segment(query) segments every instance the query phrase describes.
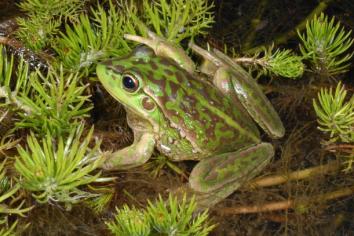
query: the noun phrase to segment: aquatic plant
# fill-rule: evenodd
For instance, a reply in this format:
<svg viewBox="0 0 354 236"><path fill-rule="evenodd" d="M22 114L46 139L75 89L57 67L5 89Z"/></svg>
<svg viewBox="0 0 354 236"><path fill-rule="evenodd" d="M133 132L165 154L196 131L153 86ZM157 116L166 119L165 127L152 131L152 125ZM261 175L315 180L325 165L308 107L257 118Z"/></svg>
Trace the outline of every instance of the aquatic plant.
<svg viewBox="0 0 354 236"><path fill-rule="evenodd" d="M97 194L82 190L78 187L94 182L101 181L100 172L92 173L104 161L99 152L100 141L96 143L91 149L89 145L93 132L92 127L82 142L80 141L83 131L82 123L78 128L71 131L69 137L65 138L59 137L57 142L49 132L40 142L32 132L27 138L28 150L21 146L18 146L18 156L15 163L15 168L21 176L21 186L25 189L32 192L32 196L40 203L52 203L59 202L66 203L68 208L73 204L88 198L97 196Z"/></svg>
<svg viewBox="0 0 354 236"><path fill-rule="evenodd" d="M6 169L5 167L8 160L4 159L0 164L0 227L1 227L0 231L0 235L4 236L7 235L13 235L15 228L17 224L17 220L9 227L8 224L7 216L11 214L15 214L20 216L24 216L24 214L32 209L32 207L24 208L23 206L26 201L22 201L19 205L14 208L4 202L8 199L13 199L15 194L20 189L20 185L17 183L13 184L10 180L6 175Z"/></svg>
<svg viewBox="0 0 354 236"><path fill-rule="evenodd" d="M199 34L206 34L205 29L209 28L213 22L213 18L211 10L213 5L204 0L193 1L175 0L168 3L166 0L157 0L152 2L144 0L142 10L138 12L138 8L135 2L119 2L123 9L120 9L110 1L106 10L101 5L96 8L91 8L90 14L81 14L76 22L65 25L65 32L60 34L56 41L52 46L57 53L59 59L67 69L76 72L82 70L86 75L92 72L92 66L100 60L103 60L113 56L120 56L129 52L131 47L123 38L124 33L146 35L148 27L152 27L158 35L166 37L172 42L177 43L186 38L192 38Z"/></svg>
<svg viewBox="0 0 354 236"><path fill-rule="evenodd" d="M62 67L60 67L58 72L51 68L45 76L39 70L31 74L28 79L28 91L19 94L17 100L27 109L18 111L18 113L20 120L15 123L16 128L31 128L32 131L42 136L46 136L48 132L53 136L59 136L68 134L73 128L74 130L84 118L89 116L88 112L92 109L92 105L89 102L89 95L84 94L88 84L84 85L80 84L80 79L79 74L65 73Z"/></svg>
<svg viewBox="0 0 354 236"><path fill-rule="evenodd" d="M305 33L300 33L298 30L298 35L302 43L300 46L300 50L304 57L310 61L312 65L312 69L316 72L322 75L332 76L347 71L350 65L349 60L353 57L353 52L348 53L348 49L353 45L354 40L351 36L351 30L347 31L341 26L340 22L335 23L335 19L333 16L330 21L322 12L320 16L316 16L310 21L306 23L306 29Z"/></svg>
<svg viewBox="0 0 354 236"><path fill-rule="evenodd" d="M0 225L1 229L0 230L0 235L3 236L11 236L15 235L15 228L17 224L17 222L13 223L10 227L5 226L1 226L1 222Z"/></svg>
<svg viewBox="0 0 354 236"><path fill-rule="evenodd" d="M45 136L48 131L53 135L64 135L77 126L83 118L88 116L88 112L92 107L89 102L89 96L83 94L88 85L81 85L79 81L80 79L77 74L65 74L62 67L59 72L52 69L45 75L38 71L29 74L28 69L28 65L21 60L16 69L14 67L13 56L9 60L4 53L0 53L0 97L6 98L2 106L7 108L16 112L19 117L17 121L13 122L16 128L30 128L39 135ZM16 76L15 82L13 75L15 69ZM0 45L0 51L3 49ZM14 88L12 83L15 83Z"/></svg>
<svg viewBox="0 0 354 236"><path fill-rule="evenodd" d="M318 119L317 120L319 125L318 129L324 132L329 134L330 140L332 142L338 141L350 143L350 142L354 142L354 95L346 102L347 92L341 82L339 82L334 92L332 87L328 89L324 87L318 94L318 100L313 99L313 106L317 115Z"/></svg>
<svg viewBox="0 0 354 236"><path fill-rule="evenodd" d="M208 3L208 1L202 0L189 1L187 0L174 0L170 1L164 0L157 0L151 1L147 0L143 0L142 5L143 5L142 18L138 17L137 12L130 11L129 14L133 19L140 19L145 23L148 28L152 28L155 33L160 36L165 38L169 41L176 43L180 43L184 39L189 38L193 39L197 35L201 35L206 34L206 29L210 28L214 21L213 12L212 10L214 6L213 2ZM139 20L135 21L139 24ZM147 32L141 32L144 34Z"/></svg>
<svg viewBox="0 0 354 236"><path fill-rule="evenodd" d="M88 0L24 0L26 1L21 1L18 5L21 10L29 14L29 18L34 18L33 15L43 16L44 19L49 16L52 17L68 19L72 19L76 16L83 11L83 7L84 7Z"/></svg>
<svg viewBox="0 0 354 236"><path fill-rule="evenodd" d="M263 49L263 52L257 53L251 58L247 57L236 57L233 59L235 62L250 66L255 66L258 72L267 75L271 74L288 78L294 79L298 78L302 76L304 71L304 65L302 62L302 57L295 54L295 53L288 49L281 50L277 49L273 51L274 46L267 49Z"/></svg>
<svg viewBox="0 0 354 236"><path fill-rule="evenodd" d="M15 68L14 65L14 58L12 55L9 59L7 56L3 46L0 43L0 97L1 98L0 106L4 111L2 115L0 120L5 122L6 118L9 113L18 111L25 113L32 111L18 100L18 93L28 94L28 75L29 71L28 64L21 59ZM17 122L13 121L9 121L10 125L13 126ZM14 131L13 129L10 133Z"/></svg>
<svg viewBox="0 0 354 236"><path fill-rule="evenodd" d="M55 43L52 48L57 52L59 63L61 62L66 69L74 72L83 71L87 76L93 69L95 64L100 60L108 59L111 56L119 56L127 53L130 49L123 38L123 33L124 17L113 4L109 0L109 7L107 11L101 6L98 6L97 9L91 9L92 18L86 14L82 14L79 16L78 21L73 24L66 24L64 33L61 32Z"/></svg>
<svg viewBox="0 0 354 236"><path fill-rule="evenodd" d="M16 18L19 28L15 33L16 37L28 48L37 52L52 44L52 41L58 32L63 20L72 22L76 20L80 12L82 12L87 0L27 0L20 3L19 4L20 9L27 14L27 17L20 17Z"/></svg>
<svg viewBox="0 0 354 236"><path fill-rule="evenodd" d="M106 224L109 229L113 235L128 235L147 236L151 235L151 226L147 216L143 211L136 209L134 206L131 208L125 204L121 209L116 208L115 221L107 221Z"/></svg>
<svg viewBox="0 0 354 236"><path fill-rule="evenodd" d="M168 200L164 201L160 195L156 202L148 201L148 207L144 210L139 210L134 207L131 208L125 204L121 209L116 208L115 221L107 221L106 224L114 235L133 235L146 236L158 234L159 235L167 235L206 236L216 226L210 224L208 221L208 213L205 211L195 216L192 216L196 209L196 202L194 198L189 201L187 201L185 196L182 201L177 201L178 199L170 194Z"/></svg>
<svg viewBox="0 0 354 236"><path fill-rule="evenodd" d="M318 129L325 133L329 134L329 140L325 143L328 150L336 150L336 154L342 161L345 167L344 171L351 171L354 161L354 145L353 147L354 139L354 94L347 100L347 91L340 81L334 92L332 88L322 88L318 95L318 100L313 99L313 106L317 115ZM347 143L341 145L340 143Z"/></svg>

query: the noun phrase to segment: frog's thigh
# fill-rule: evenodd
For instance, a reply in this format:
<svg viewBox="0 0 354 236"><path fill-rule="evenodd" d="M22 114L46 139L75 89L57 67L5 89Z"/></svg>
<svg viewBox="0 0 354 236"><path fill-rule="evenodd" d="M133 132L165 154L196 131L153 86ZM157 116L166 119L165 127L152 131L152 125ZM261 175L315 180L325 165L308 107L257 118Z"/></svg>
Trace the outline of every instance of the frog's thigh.
<svg viewBox="0 0 354 236"><path fill-rule="evenodd" d="M237 151L218 155L202 160L195 166L190 175L189 180L190 186L194 191L202 193L210 193L215 192L217 196L221 199L225 198L246 182L255 177L269 162L274 155L274 150L271 144L267 143L261 143L255 145L249 146Z"/></svg>
<svg viewBox="0 0 354 236"><path fill-rule="evenodd" d="M230 96L232 94L236 94L237 98L242 104L246 109L251 116L262 128L266 132L272 137L277 138L281 138L284 134L285 130L281 121L277 113L272 105L264 94L255 80L241 67L237 65L233 65L232 69L224 67L218 68L214 76L213 82L215 86L219 88L225 95Z"/></svg>
<svg viewBox="0 0 354 236"><path fill-rule="evenodd" d="M103 164L102 169L112 170L127 169L142 165L150 158L154 150L155 142L153 134L147 133L142 134L134 135L134 143L127 147L117 151L111 154Z"/></svg>

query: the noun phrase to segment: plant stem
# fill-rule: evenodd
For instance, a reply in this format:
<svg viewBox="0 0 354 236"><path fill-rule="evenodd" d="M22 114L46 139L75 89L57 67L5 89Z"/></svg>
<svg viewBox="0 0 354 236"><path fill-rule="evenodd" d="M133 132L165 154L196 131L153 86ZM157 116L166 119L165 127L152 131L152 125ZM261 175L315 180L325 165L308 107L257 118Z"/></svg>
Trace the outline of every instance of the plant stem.
<svg viewBox="0 0 354 236"><path fill-rule="evenodd" d="M28 114L31 114L33 111L30 107L25 105L20 101L17 99L14 93L8 94L6 88L2 87L0 87L0 98L3 97L5 98L13 104L14 104L20 109L24 111Z"/></svg>
<svg viewBox="0 0 354 236"><path fill-rule="evenodd" d="M337 161L332 161L327 164L314 167L302 170L298 170L290 173L287 173L269 176L253 180L248 183L248 184L244 186L244 188L248 188L265 187L277 185L290 181L294 180L298 180L307 178L312 177L317 175L321 175L331 173L339 170L340 169L340 165Z"/></svg>
<svg viewBox="0 0 354 236"><path fill-rule="evenodd" d="M246 214L253 213L267 212L271 211L292 209L308 207L310 204L319 203L351 195L354 193L354 186L344 188L331 192L323 194L317 195L307 198L304 200L289 199L284 201L274 202L263 204L248 206L231 207L218 209L217 208L216 212L222 215Z"/></svg>
<svg viewBox="0 0 354 236"><path fill-rule="evenodd" d="M339 151L350 154L354 154L354 144L332 144L325 147L325 150L327 150L331 152L335 152Z"/></svg>
<svg viewBox="0 0 354 236"><path fill-rule="evenodd" d="M7 38L9 37L4 37L0 36L0 44L8 45L9 46L15 49L19 49L23 47L23 46L20 42L15 39Z"/></svg>
<svg viewBox="0 0 354 236"><path fill-rule="evenodd" d="M237 63L252 64L256 64L260 65L264 67L268 65L267 64L266 61L262 59L252 58L244 57L240 57L242 58L233 58L233 61Z"/></svg>
<svg viewBox="0 0 354 236"><path fill-rule="evenodd" d="M266 9L267 3L268 5L268 0L261 0L254 14L256 17L251 20L251 26L249 30L248 31L247 37L243 40L243 44L241 47L242 49L247 50L248 50L254 41L254 39L256 36L257 31L259 31L259 29L260 25L264 22L262 20L263 14Z"/></svg>
<svg viewBox="0 0 354 236"><path fill-rule="evenodd" d="M310 20L316 15L317 15L326 9L331 2L333 0L323 0L325 1L321 1L313 11L295 27L289 31L283 34L278 37L272 42L265 45L260 45L249 49L243 52L243 53L248 54L252 54L258 51L264 47L268 48L271 44L278 45L286 42L291 38L295 36L297 32L297 30L301 31L302 30L306 27L306 22Z"/></svg>

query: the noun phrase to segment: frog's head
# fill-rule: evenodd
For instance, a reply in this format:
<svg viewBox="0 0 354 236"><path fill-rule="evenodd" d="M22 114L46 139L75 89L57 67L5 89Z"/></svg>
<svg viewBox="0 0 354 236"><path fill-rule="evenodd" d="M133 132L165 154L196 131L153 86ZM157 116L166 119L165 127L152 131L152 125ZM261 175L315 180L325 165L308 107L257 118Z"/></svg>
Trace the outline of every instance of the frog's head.
<svg viewBox="0 0 354 236"><path fill-rule="evenodd" d="M110 60L97 65L96 69L98 78L103 85L105 89L129 111L140 117L148 120L154 125L160 118L160 113L158 107L151 94L151 87L153 86L148 78L154 77L157 73L158 67L153 59L156 57L152 50L145 46L139 46L132 53L125 57ZM162 91L156 86L153 88L157 91Z"/></svg>

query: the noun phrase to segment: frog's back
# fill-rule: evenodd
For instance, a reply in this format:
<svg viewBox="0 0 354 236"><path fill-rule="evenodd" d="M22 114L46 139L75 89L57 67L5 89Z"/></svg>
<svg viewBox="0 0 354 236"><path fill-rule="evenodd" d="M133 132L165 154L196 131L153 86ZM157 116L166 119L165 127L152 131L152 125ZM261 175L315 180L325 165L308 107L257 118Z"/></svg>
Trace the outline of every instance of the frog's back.
<svg viewBox="0 0 354 236"><path fill-rule="evenodd" d="M257 142L259 135L257 128L246 112L242 109L233 101L223 95L218 89L208 82L195 77L183 70L171 60L161 57L151 57L149 62L141 61L136 66L145 82L144 89L145 93L155 100L161 110L169 123L168 125L179 133L179 138L168 132L168 127L161 127L160 138L160 145L170 148L173 148L171 144L176 144L175 140L170 139L184 139L191 143L192 148L189 154L194 155L198 152L215 153L235 149L251 143ZM187 155L186 150L182 150L184 154Z"/></svg>

